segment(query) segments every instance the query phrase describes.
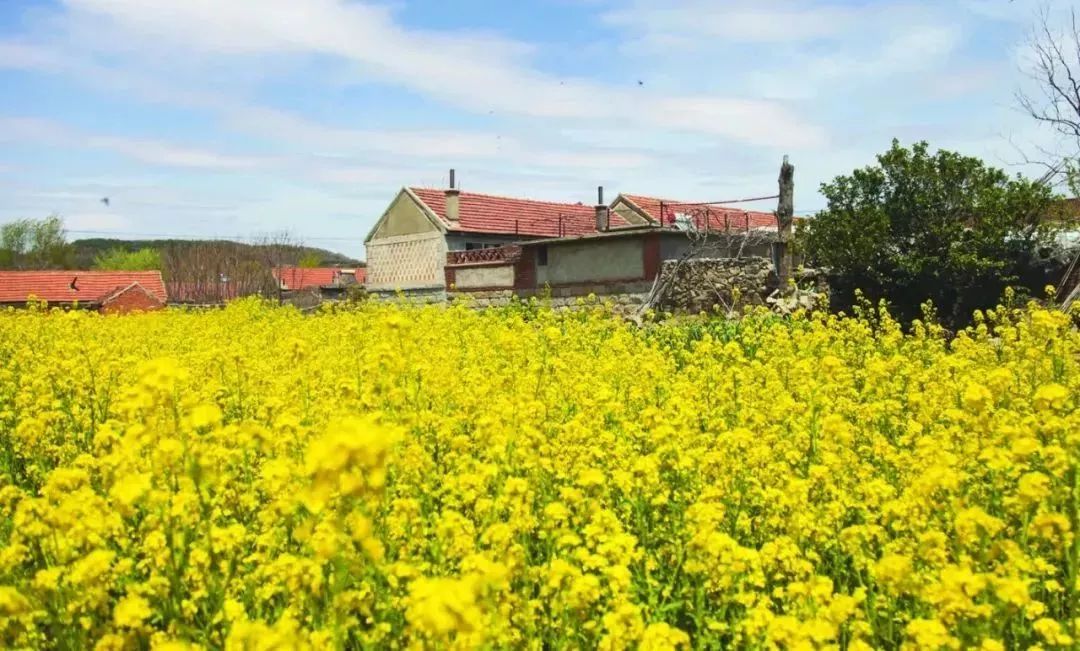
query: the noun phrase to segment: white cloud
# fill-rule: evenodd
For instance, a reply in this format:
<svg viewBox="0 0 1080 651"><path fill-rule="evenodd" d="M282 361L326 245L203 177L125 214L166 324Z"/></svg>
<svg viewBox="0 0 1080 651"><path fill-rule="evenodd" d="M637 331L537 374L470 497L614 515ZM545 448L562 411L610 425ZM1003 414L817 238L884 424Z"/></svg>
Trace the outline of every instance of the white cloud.
<svg viewBox="0 0 1080 651"><path fill-rule="evenodd" d="M875 85L895 84L900 76L940 69L962 39L959 29L953 26L921 23L890 34L882 34L873 48L863 48L857 45L837 46L826 54L801 57L787 65L751 74L750 77L763 94L773 97L806 98L831 93L838 87L869 89Z"/></svg>
<svg viewBox="0 0 1080 651"><path fill-rule="evenodd" d="M89 231L114 232L134 229L134 222L126 216L113 212L82 212L74 211L63 215L65 227L71 232L76 239L86 235L74 231Z"/></svg>
<svg viewBox="0 0 1080 651"><path fill-rule="evenodd" d="M638 33L643 44L669 45L680 43L687 46L700 45L702 37L737 43L789 43L795 41L809 41L841 34L858 20L860 12L856 7L840 5L813 5L803 2L760 0L756 2L718 2L714 0L634 0L624 7L610 11L603 16L609 24Z"/></svg>
<svg viewBox="0 0 1080 651"><path fill-rule="evenodd" d="M434 32L403 28L387 8L340 0L235 0L225 3L214 0L67 0L68 7L94 19L108 18L112 30L105 39L129 47L134 40L144 47L240 57L277 54L329 56L358 65L362 73L477 113L493 112L534 118L580 120L622 120L632 124L717 135L737 141L770 146L797 142L813 144L823 142L824 133L795 112L778 103L749 98L709 97L708 101L720 113L705 115L696 110L680 110L674 120L639 107L661 98L580 79L554 77L538 71L527 61L531 48L520 43L487 35ZM747 113L782 114L785 119L767 130L755 128ZM669 104L700 105L699 97L672 97Z"/></svg>
<svg viewBox="0 0 1080 651"><path fill-rule="evenodd" d="M278 164L278 160L267 157L237 156L204 149L182 146L158 140L86 133L57 122L38 118L0 117L0 141L15 142L28 142L58 147L101 149L125 156L131 159L154 165L222 171L235 171L262 168Z"/></svg>
<svg viewBox="0 0 1080 651"><path fill-rule="evenodd" d="M155 140L129 138L113 136L93 136L86 139L86 145L90 147L106 149L146 163L165 166L194 168L208 170L231 171L253 170L277 164L279 159L265 157L237 156L211 151L180 146Z"/></svg>
<svg viewBox="0 0 1080 651"><path fill-rule="evenodd" d="M790 152L798 168L798 209L819 207L818 182L872 161L893 136L972 147L964 152L993 157L996 129L1006 135L1022 117L987 107L995 92L1008 105L1015 81L1000 60L1012 49L1003 33L1022 25L984 17L999 0L923 3L912 0L823 0L603 0L594 5L604 24L581 52L557 31L535 45L491 34L410 28L394 4L375 6L365 0L62 0L60 9L38 12L26 31L0 43L0 67L54 75L133 112L143 130L155 122L150 110L191 117L173 129L159 121L158 131L91 133L48 121L0 119L0 139L41 142L58 157L77 147L108 151L145 165L78 172L57 182L55 190L107 194L144 230L169 232L171 222L218 235L297 226L309 234L363 234L399 185L444 185L447 167L455 167L470 189L543 198L591 201L595 186L712 201L773 190L781 153ZM92 195L57 205L73 214L101 212ZM407 96L416 102L384 106L359 100L386 86L394 103ZM550 72L581 59L581 77ZM19 207L50 204L47 198L22 197ZM48 106L40 114L67 119L59 108ZM977 91L982 104L963 105ZM50 173L37 166L35 183Z"/></svg>

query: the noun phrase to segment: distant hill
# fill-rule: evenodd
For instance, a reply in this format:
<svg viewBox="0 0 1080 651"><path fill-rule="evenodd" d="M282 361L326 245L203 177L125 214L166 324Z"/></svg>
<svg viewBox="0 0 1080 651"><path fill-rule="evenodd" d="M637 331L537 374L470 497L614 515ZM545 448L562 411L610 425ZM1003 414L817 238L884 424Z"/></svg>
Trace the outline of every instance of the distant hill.
<svg viewBox="0 0 1080 651"><path fill-rule="evenodd" d="M71 241L71 245L74 251L73 267L83 269L91 268L96 256L110 249L119 248L131 251L147 248L162 250L170 249L174 250L210 243L212 240L179 240L173 239L151 240L128 240L104 238L88 238ZM283 247L287 253L287 258L298 260L305 257L320 258L319 266L330 267L349 267L364 266L365 262L328 250L314 247L300 246ZM236 248L249 250L253 255L266 248L270 245L235 243Z"/></svg>

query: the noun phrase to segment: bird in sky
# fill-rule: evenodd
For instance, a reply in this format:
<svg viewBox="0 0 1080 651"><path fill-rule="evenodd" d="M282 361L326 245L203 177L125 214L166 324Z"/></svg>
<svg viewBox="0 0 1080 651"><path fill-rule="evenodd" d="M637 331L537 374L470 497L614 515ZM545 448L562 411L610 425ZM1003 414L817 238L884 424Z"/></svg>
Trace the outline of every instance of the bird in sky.
<svg viewBox="0 0 1080 651"><path fill-rule="evenodd" d="M645 83L641 80L638 80L637 83L639 86L643 86L644 84Z"/></svg>
<svg viewBox="0 0 1080 651"><path fill-rule="evenodd" d="M108 197L104 197L100 199L101 203L107 207L110 205L110 200Z"/></svg>

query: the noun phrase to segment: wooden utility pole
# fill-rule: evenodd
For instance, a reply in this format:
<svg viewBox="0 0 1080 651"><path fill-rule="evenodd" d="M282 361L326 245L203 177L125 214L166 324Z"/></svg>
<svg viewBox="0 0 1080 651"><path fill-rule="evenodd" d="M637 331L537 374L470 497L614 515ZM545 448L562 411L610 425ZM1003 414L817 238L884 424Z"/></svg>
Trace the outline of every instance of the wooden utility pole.
<svg viewBox="0 0 1080 651"><path fill-rule="evenodd" d="M792 278L792 257L790 247L792 232L793 217L794 167L788 162L788 155L784 155L778 181L779 185L779 192L778 207L776 213L778 228L778 237L776 245L777 272L780 284L781 293L786 294L790 291L789 284Z"/></svg>

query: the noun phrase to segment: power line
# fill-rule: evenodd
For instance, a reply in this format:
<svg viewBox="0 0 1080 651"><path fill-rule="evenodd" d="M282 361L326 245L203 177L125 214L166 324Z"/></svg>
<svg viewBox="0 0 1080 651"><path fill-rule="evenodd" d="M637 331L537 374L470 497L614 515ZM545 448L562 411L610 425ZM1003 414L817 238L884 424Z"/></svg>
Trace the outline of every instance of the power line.
<svg viewBox="0 0 1080 651"><path fill-rule="evenodd" d="M147 238L217 240L256 240L267 239L266 236L250 235L235 235L229 236L215 235L203 236L187 234L150 233L126 231L113 231L74 229L65 229L67 233L136 237ZM339 237L323 236L309 237L288 235L298 241L363 241L365 237Z"/></svg>
<svg viewBox="0 0 1080 651"><path fill-rule="evenodd" d="M746 203L772 199L777 199L780 195L764 196L720 201L698 202L661 201L661 203L670 206L707 206L740 203Z"/></svg>

